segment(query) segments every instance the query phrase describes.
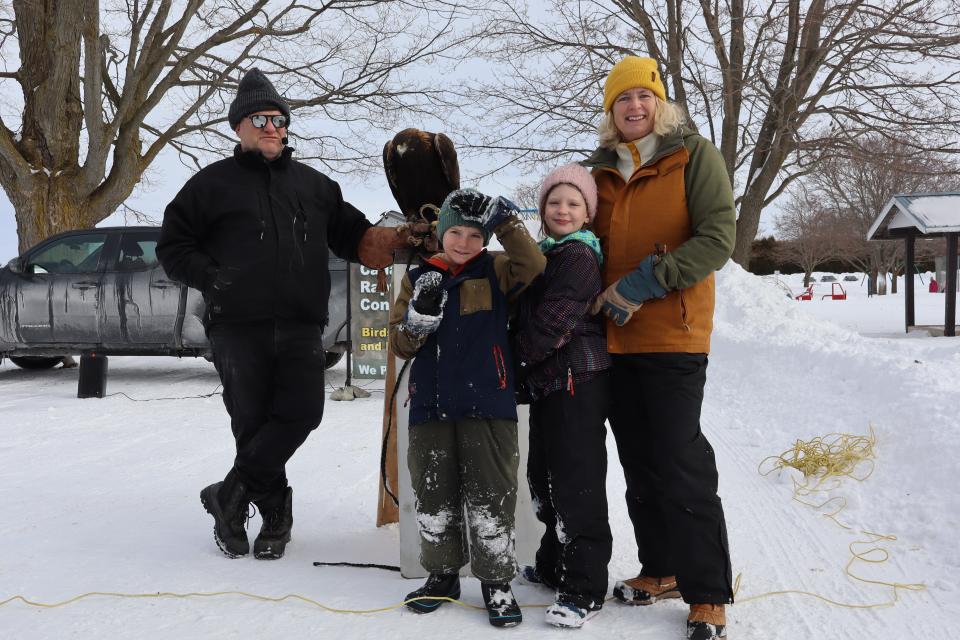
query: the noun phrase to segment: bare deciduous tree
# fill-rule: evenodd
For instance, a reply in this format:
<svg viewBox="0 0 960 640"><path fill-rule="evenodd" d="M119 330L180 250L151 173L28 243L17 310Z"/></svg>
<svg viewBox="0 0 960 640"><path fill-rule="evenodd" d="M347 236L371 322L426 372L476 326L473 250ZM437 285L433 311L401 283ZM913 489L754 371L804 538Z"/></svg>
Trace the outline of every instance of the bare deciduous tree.
<svg viewBox="0 0 960 640"><path fill-rule="evenodd" d="M524 218L533 222L535 228L541 228L542 222L539 210L539 195L540 181L525 181L516 185L510 195L511 200L522 210ZM531 232L534 238L538 240L540 236L539 232Z"/></svg>
<svg viewBox="0 0 960 640"><path fill-rule="evenodd" d="M858 270L873 275L874 288L870 293L884 293L885 286L877 287L877 283L885 282L887 275L902 270L903 248L901 241L866 241L867 233L874 220L893 195L903 193L954 191L960 188L960 163L945 154L918 151L906 145L891 142L878 135L863 141L860 152L824 159L818 171L804 179L806 198L811 205L835 218L833 235L838 257L854 265ZM918 257L923 259L932 249L932 243L917 243Z"/></svg>
<svg viewBox="0 0 960 640"><path fill-rule="evenodd" d="M421 112L437 101L439 93L402 79L401 73L446 51L454 42L450 34L461 8L452 3L415 0L329 0L317 3L277 0L205 2L201 0L61 0L54 2L15 0L0 7L0 154L0 183L14 206L21 250L60 230L93 226L120 206L164 147L174 147L183 161L197 165L209 151L224 153L235 144L226 124L226 111L243 71L255 66L271 77L294 111L291 134L308 156L344 171L379 154L380 142L367 141L363 133L368 125L388 126L397 115ZM313 133L297 126L311 110L340 123L343 135Z"/></svg>
<svg viewBox="0 0 960 640"><path fill-rule="evenodd" d="M960 117L960 10L957 0L881 0L872 4L856 0L776 0L771 2L680 0L659 3L646 0L554 0L550 9L540 9L535 15L513 0L503 0L485 32L493 45L485 53L503 69L477 92L488 121L476 144L493 152L510 152L517 161L542 161L588 153L594 146L605 74L626 54L649 55L661 63L669 97L687 110L696 126L720 148L734 187L739 214L734 260L746 266L762 210L798 178L814 170L825 152L854 148L865 133L876 132L914 147L956 152Z"/></svg>
<svg viewBox="0 0 960 640"><path fill-rule="evenodd" d="M836 256L836 217L825 211L801 188L796 188L790 195L775 225L779 241L775 256L780 260L798 265L804 272L803 287L810 286L812 272L823 263Z"/></svg>

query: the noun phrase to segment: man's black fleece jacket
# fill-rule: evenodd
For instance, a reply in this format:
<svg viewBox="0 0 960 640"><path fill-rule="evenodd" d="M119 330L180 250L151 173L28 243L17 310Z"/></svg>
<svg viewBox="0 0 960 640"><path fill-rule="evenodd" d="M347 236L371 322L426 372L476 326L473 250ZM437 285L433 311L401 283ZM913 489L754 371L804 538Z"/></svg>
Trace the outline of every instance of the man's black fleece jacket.
<svg viewBox="0 0 960 640"><path fill-rule="evenodd" d="M268 163L259 152L242 152L238 144L233 157L213 163L192 176L165 210L157 256L169 276L203 292L207 304L208 326L221 322L252 322L275 319L325 325L330 284L328 265L328 247L340 258L358 262L358 244L371 224L360 211L344 201L338 184L320 172L291 158L292 148L286 147L279 158Z"/></svg>

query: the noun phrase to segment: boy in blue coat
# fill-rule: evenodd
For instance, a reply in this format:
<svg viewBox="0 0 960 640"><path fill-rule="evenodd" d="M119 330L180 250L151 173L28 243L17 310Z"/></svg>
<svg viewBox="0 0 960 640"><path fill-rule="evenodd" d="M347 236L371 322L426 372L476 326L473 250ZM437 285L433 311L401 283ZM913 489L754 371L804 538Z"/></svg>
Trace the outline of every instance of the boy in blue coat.
<svg viewBox="0 0 960 640"><path fill-rule="evenodd" d="M389 319L392 352L402 359L414 358L409 379L409 434L408 465L415 494L421 542L421 564L430 574L424 586L407 596L407 606L420 614L434 611L445 599L460 597L459 569L470 562L472 572L479 580L491 624L500 627L517 625L523 620L509 583L515 577L514 530L518 460L517 425L513 372L507 334L507 304L543 270L546 261L507 199L491 198L472 190L453 191L440 208L436 232L444 250L407 273ZM504 255L491 256L485 248L493 231L505 249ZM470 534L469 553L464 541L464 525Z"/></svg>

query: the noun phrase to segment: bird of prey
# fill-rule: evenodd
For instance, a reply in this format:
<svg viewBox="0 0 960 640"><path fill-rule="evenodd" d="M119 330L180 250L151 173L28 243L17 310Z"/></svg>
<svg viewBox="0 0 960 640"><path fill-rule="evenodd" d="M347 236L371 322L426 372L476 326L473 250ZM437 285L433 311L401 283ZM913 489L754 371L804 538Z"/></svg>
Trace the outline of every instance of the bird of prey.
<svg viewBox="0 0 960 640"><path fill-rule="evenodd" d="M383 159L386 176L392 192L407 222L412 224L435 222L438 208L449 193L459 188L460 178L456 152L452 141L442 133L432 133L409 127L397 133L392 140L386 143L383 150Z"/></svg>

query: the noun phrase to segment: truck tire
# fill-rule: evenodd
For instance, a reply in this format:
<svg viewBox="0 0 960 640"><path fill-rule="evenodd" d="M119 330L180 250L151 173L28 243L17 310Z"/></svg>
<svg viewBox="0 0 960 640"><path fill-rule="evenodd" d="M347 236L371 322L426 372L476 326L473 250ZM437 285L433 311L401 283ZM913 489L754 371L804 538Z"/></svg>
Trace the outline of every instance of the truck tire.
<svg viewBox="0 0 960 640"><path fill-rule="evenodd" d="M18 367L30 370L40 370L52 368L61 362L63 358L62 356L54 356L50 357L44 356L9 356L9 360Z"/></svg>

